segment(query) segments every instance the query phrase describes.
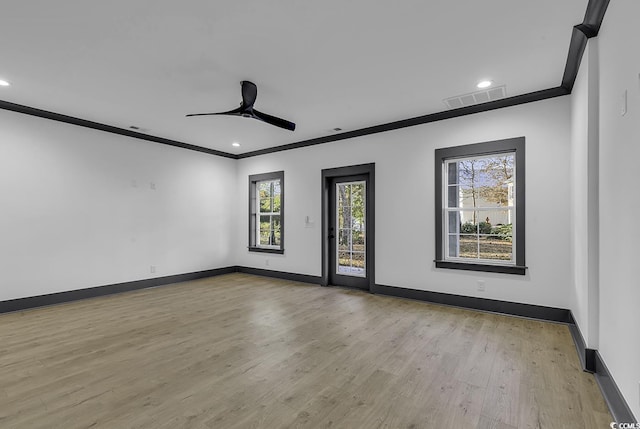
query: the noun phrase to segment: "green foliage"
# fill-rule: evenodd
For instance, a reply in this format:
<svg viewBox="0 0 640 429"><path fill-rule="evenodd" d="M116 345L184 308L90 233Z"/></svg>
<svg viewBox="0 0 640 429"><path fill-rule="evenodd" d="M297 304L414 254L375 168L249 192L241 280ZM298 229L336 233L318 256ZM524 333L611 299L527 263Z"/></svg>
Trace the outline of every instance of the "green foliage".
<svg viewBox="0 0 640 429"><path fill-rule="evenodd" d="M479 224L479 230L480 234L491 234L492 230L492 228L491 223L485 221L481 221Z"/></svg>
<svg viewBox="0 0 640 429"><path fill-rule="evenodd" d="M491 228L491 234L493 234L495 238L502 240L511 240L512 236L513 229L512 228L512 224L507 224L505 225L499 225L495 227Z"/></svg>
<svg viewBox="0 0 640 429"><path fill-rule="evenodd" d="M510 238L512 235L512 224L504 225L499 225L495 227L492 227L491 223L482 220L479 224L475 224L471 222L466 222L460 226L460 233L465 234L475 234L479 232L481 234L494 235L495 238L504 239Z"/></svg>
<svg viewBox="0 0 640 429"><path fill-rule="evenodd" d="M365 217L365 189L364 184L357 184L346 184L338 186L338 195L339 201L338 208L338 225L340 229L346 228L361 229L364 227Z"/></svg>
<svg viewBox="0 0 640 429"><path fill-rule="evenodd" d="M279 181L275 180L275 181L260 182L258 185L259 193L259 201L260 213L269 213L273 212L276 213L280 212L281 206L281 190Z"/></svg>
<svg viewBox="0 0 640 429"><path fill-rule="evenodd" d="M465 223L461 225L460 232L463 233L469 234L473 234L477 233L477 225L470 222L465 222Z"/></svg>

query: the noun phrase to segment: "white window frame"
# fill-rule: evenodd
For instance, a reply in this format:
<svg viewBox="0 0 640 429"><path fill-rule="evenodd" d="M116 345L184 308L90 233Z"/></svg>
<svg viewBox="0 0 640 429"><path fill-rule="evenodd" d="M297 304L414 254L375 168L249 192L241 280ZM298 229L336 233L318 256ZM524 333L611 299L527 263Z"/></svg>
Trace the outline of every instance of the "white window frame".
<svg viewBox="0 0 640 429"><path fill-rule="evenodd" d="M465 263L469 262L473 263L499 265L516 265L515 254L517 236L516 232L517 210L515 203L515 186L507 192L513 196L514 205L496 207L475 207L471 208L457 207L448 207L448 190L450 186L459 186L459 182L452 185L448 183L448 173L450 164L456 164L461 161L476 160L486 158L494 158L498 156L511 155L514 157L513 173L513 180L514 185L517 183L517 173L515 160L516 152L514 151L505 152L474 156L451 158L446 159L443 163L442 174L442 185L443 189L442 196L442 206L443 214L442 229L443 227L444 260ZM450 257L450 233L449 229L448 214L452 212L486 212L503 210L511 211L512 237L511 256L510 260L486 259L480 258L480 237L484 234L480 234L480 219L484 219L484 216L478 216L476 235L478 236L477 244L478 248L478 258L458 257ZM458 231L458 237L465 234Z"/></svg>
<svg viewBox="0 0 640 429"><path fill-rule="evenodd" d="M273 172L251 175L249 177L249 208L248 213L249 220L248 241L249 241L248 248L249 252L260 252L284 254L284 243L285 219L284 215L285 203L284 171ZM259 183L279 182L280 190L280 212L260 213L260 206ZM280 245L260 245L260 215L267 215L271 216L280 215Z"/></svg>
<svg viewBox="0 0 640 429"><path fill-rule="evenodd" d="M282 230L281 211L275 212L261 212L260 209L261 208L260 201L260 185L266 183L273 184L274 189L277 182L281 188L281 182L279 178L277 179L262 180L256 182L255 190L256 194L255 196L257 204L257 210L256 214L257 218L255 223L256 231L256 247L264 249L280 249L281 245L269 245L261 244L260 240L261 224L260 218L264 216L269 216L271 221L272 216L280 216L281 228ZM271 194L270 199L273 200L275 196L274 194ZM270 229L270 231L273 235L273 230ZM273 203L272 205L272 211L273 209ZM270 226L272 223L270 220Z"/></svg>

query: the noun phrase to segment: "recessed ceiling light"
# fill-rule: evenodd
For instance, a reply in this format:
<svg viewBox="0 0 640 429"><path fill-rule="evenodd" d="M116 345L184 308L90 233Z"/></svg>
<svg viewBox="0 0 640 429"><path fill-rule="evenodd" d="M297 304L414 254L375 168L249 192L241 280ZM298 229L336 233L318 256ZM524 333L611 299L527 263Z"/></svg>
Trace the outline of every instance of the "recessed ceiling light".
<svg viewBox="0 0 640 429"><path fill-rule="evenodd" d="M0 79L0 86L10 86L10 83L4 80Z"/></svg>
<svg viewBox="0 0 640 429"><path fill-rule="evenodd" d="M493 82L489 80L482 80L484 81L480 81L477 85L477 87L481 89L490 87L491 86Z"/></svg>
<svg viewBox="0 0 640 429"><path fill-rule="evenodd" d="M237 142L233 142L232 145L234 147L240 147L240 144Z"/></svg>

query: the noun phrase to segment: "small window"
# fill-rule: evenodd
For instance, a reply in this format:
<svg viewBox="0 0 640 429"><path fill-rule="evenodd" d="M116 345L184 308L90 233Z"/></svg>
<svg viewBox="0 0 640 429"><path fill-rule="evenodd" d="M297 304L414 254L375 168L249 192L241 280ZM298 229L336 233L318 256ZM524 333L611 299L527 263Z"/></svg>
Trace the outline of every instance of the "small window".
<svg viewBox="0 0 640 429"><path fill-rule="evenodd" d="M518 274L525 274L524 257L524 137L436 150L436 242L436 267Z"/></svg>
<svg viewBox="0 0 640 429"><path fill-rule="evenodd" d="M284 253L284 171L249 176L249 251L277 253Z"/></svg>

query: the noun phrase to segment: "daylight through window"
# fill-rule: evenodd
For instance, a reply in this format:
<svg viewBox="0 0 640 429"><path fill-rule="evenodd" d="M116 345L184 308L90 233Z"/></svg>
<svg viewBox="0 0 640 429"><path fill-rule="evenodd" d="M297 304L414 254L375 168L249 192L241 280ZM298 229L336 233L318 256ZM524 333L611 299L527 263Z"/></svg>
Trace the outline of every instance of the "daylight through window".
<svg viewBox="0 0 640 429"><path fill-rule="evenodd" d="M284 172L275 172L249 176L249 251L284 253Z"/></svg>
<svg viewBox="0 0 640 429"><path fill-rule="evenodd" d="M526 275L525 256L525 137L506 139L445 148L435 150L435 181L436 253L435 262L436 268L444 268Z"/></svg>
<svg viewBox="0 0 640 429"><path fill-rule="evenodd" d="M280 179L275 180L263 181L257 182L256 189L257 193L256 197L259 202L259 220L257 234L259 238L258 247L279 247L281 239L281 216L280 212L281 204L281 190Z"/></svg>
<svg viewBox="0 0 640 429"><path fill-rule="evenodd" d="M447 160L444 167L446 180L445 205L444 211L445 225L445 260L471 260L483 262L514 264L515 260L513 251L515 214L515 153Z"/></svg>

